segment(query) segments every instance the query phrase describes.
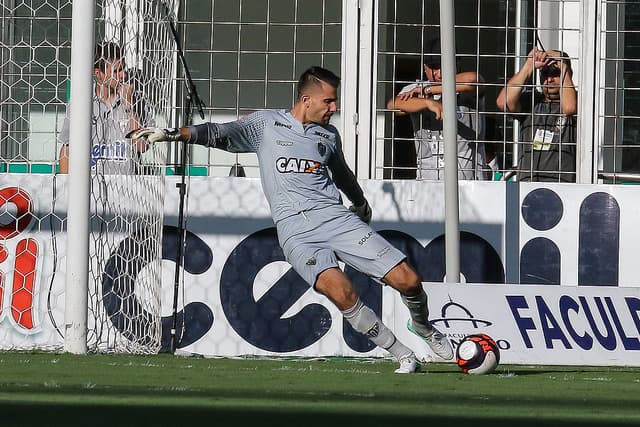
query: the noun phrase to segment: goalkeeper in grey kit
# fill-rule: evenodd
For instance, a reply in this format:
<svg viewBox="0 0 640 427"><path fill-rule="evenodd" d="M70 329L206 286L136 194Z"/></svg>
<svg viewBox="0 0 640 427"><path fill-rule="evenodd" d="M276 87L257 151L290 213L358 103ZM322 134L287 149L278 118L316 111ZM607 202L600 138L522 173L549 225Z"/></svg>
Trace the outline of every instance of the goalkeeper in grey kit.
<svg viewBox="0 0 640 427"><path fill-rule="evenodd" d="M394 247L368 225L371 218L371 209L356 178L344 159L339 132L328 122L336 110L338 77L330 71L319 67L310 67L299 79L297 101L291 110L261 110L230 123L208 123L176 129L144 128L133 133L132 139L145 138L150 142L178 140L233 152L255 152L258 156L262 186L270 207L280 243L287 260L304 280L334 303L354 329L364 334L375 344L391 353L401 364L396 373L413 373L420 367L412 350L399 341L373 310L363 304L347 276L339 267L338 259L398 290L410 313L407 327L426 342L435 354L446 360L453 359L453 350L447 338L432 326L428 319L427 297L417 274L409 265L404 254ZM340 189L353 204L348 210L343 204Z"/></svg>

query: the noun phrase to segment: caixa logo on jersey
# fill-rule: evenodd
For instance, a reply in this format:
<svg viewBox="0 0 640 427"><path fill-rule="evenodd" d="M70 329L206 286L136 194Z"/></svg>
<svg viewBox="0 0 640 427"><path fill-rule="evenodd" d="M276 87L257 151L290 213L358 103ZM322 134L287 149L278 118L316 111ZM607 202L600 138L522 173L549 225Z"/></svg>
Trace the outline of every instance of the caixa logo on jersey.
<svg viewBox="0 0 640 427"><path fill-rule="evenodd" d="M511 344L506 340L494 335L491 330L493 322L487 319L476 317L470 309L458 302L454 301L450 298L448 302L443 305L440 312L440 318L434 318L430 320L435 326L449 338L454 347L457 347L461 340L470 334L485 333L493 337L501 350L507 350L511 348Z"/></svg>
<svg viewBox="0 0 640 427"><path fill-rule="evenodd" d="M34 206L32 196L23 189L16 187L5 187L0 189L0 320L4 320L9 317L16 330L26 334L35 332L40 324L37 314L37 300L40 271L41 245L35 238L25 236L34 221ZM10 307L9 312L5 312L4 307Z"/></svg>

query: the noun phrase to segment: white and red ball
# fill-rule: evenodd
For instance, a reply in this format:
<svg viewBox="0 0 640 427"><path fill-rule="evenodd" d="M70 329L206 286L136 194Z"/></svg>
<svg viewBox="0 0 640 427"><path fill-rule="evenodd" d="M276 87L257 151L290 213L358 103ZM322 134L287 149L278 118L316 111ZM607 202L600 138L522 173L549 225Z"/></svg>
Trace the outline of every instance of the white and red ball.
<svg viewBox="0 0 640 427"><path fill-rule="evenodd" d="M480 333L469 335L462 339L456 350L456 362L463 372L469 374L486 374L492 372L498 366L500 358L500 353L497 343L487 334Z"/></svg>

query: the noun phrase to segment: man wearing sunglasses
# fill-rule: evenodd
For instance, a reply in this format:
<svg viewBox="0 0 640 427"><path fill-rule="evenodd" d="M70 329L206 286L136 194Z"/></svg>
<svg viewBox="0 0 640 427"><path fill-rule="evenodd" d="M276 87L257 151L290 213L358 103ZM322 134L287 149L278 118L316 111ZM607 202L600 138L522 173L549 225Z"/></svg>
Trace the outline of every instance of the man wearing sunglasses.
<svg viewBox="0 0 640 427"><path fill-rule="evenodd" d="M576 182L576 129L577 93L573 83L571 63L567 53L555 50L544 51L534 48L529 54L521 69L508 81L499 94L496 101L498 108L507 113L513 114L515 119L521 122L519 141L522 147L518 164L518 181ZM526 90L535 87L533 80L538 69L541 90Z"/></svg>

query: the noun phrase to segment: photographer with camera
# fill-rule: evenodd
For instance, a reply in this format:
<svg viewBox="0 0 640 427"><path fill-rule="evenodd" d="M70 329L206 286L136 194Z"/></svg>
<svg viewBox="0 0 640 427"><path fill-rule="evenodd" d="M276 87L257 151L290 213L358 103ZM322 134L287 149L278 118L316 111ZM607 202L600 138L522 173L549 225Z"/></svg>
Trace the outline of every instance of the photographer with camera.
<svg viewBox="0 0 640 427"><path fill-rule="evenodd" d="M530 51L526 60L520 70L508 81L499 94L496 101L498 108L506 113L513 114L515 119L521 122L519 141L523 147L518 164L518 181L576 182L576 130L577 94L572 78L571 62L567 54L556 50L543 51L535 48ZM535 87L530 82L535 74L535 70L539 70L539 79L542 91L525 89Z"/></svg>

